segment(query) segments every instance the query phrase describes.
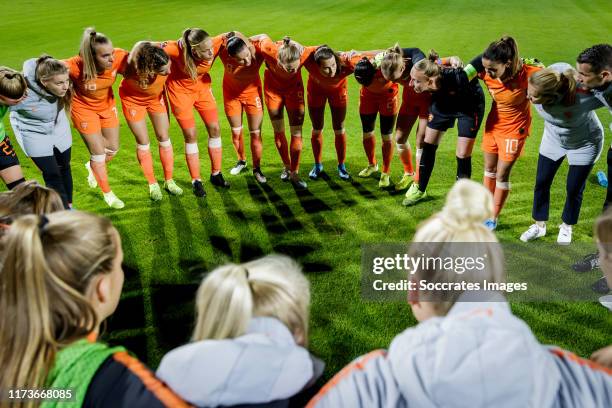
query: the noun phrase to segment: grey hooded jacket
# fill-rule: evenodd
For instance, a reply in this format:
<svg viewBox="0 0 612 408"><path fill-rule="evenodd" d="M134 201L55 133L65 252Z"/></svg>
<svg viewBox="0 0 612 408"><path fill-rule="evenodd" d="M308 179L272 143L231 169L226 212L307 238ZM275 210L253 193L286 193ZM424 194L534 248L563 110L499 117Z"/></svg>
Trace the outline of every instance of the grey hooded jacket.
<svg viewBox="0 0 612 408"><path fill-rule="evenodd" d="M14 131L15 137L25 154L30 157L39 157L52 156L54 146L62 153L72 146L72 137L68 120L64 109L59 110L59 99L40 86L35 77L36 59L30 59L24 62L23 70L28 86L28 94L24 100L17 105L11 107L10 120Z"/></svg>
<svg viewBox="0 0 612 408"><path fill-rule="evenodd" d="M535 408L574 407L612 407L612 370L601 367L561 349L542 346L525 323L513 315L508 304L502 298L495 301L472 301L456 303L446 316L431 318L413 327L407 329L393 340L387 352L380 350L358 358L334 377L307 406L309 407L351 408L368 407L463 407L467 408L504 407L531 407Z"/></svg>
<svg viewBox="0 0 612 408"><path fill-rule="evenodd" d="M323 368L310 354L306 349L298 345L287 327L277 319L266 317L252 318L246 333L242 336L231 339L196 341L172 350L164 356L155 375L162 380L185 400L199 407L212 407L248 404L260 404L265 405L275 401L287 400L309 386L322 374Z"/></svg>

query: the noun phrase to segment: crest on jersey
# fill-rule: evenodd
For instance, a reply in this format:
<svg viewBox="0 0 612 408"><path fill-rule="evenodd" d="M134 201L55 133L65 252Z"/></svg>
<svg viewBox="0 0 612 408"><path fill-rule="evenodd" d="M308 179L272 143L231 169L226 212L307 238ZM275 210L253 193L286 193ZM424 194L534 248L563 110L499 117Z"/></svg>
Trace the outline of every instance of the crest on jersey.
<svg viewBox="0 0 612 408"><path fill-rule="evenodd" d="M88 122L82 122L81 121L80 126L83 130L86 130L88 126Z"/></svg>

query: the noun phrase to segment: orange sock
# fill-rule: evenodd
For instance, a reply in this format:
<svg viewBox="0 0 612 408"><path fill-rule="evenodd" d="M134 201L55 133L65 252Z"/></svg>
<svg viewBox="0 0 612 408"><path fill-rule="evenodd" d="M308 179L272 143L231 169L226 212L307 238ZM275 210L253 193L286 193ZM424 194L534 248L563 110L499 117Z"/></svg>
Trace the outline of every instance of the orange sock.
<svg viewBox="0 0 612 408"><path fill-rule="evenodd" d="M222 141L220 136L215 138L209 137L208 142L208 151L211 162L211 173L214 174L221 172L222 164Z"/></svg>
<svg viewBox="0 0 612 408"><path fill-rule="evenodd" d="M375 149L376 141L373 133L369 133L371 134L364 134L363 141L363 145L368 161L369 165L374 165L376 164L375 153Z"/></svg>
<svg viewBox="0 0 612 408"><path fill-rule="evenodd" d="M495 218L497 218L501 212L504 206L509 194L510 190L510 182L497 182L496 187L494 191L494 204Z"/></svg>
<svg viewBox="0 0 612 408"><path fill-rule="evenodd" d="M321 163L322 159L322 154L323 136L321 130L315 131L314 129L312 130L311 141L312 149L315 163Z"/></svg>
<svg viewBox="0 0 612 408"><path fill-rule="evenodd" d="M263 148L261 135L260 131L251 131L250 134L251 138L250 142L252 158L253 163L253 167L256 168L260 167L261 158L262 156L262 152Z"/></svg>
<svg viewBox="0 0 612 408"><path fill-rule="evenodd" d="M492 193L490 194L494 194L496 189L496 173L489 172L485 171L484 174L483 181L483 185Z"/></svg>
<svg viewBox="0 0 612 408"><path fill-rule="evenodd" d="M159 153L164 173L164 179L169 180L173 178L174 160L172 145L170 140L163 142L159 142Z"/></svg>
<svg viewBox="0 0 612 408"><path fill-rule="evenodd" d="M280 155L282 160L285 167L290 167L290 163L289 150L286 137L284 131L282 132L274 132L275 145Z"/></svg>
<svg viewBox="0 0 612 408"><path fill-rule="evenodd" d="M136 151L138 160L144 175L147 180L149 184L154 184L157 182L154 175L152 156L150 149L148 144L146 145L137 145Z"/></svg>
<svg viewBox="0 0 612 408"><path fill-rule="evenodd" d="M291 159L290 168L293 173L299 171L300 158L303 144L301 136L295 136L291 135L290 150Z"/></svg>
<svg viewBox="0 0 612 408"><path fill-rule="evenodd" d="M382 145L382 151L383 161L382 172L388 174L389 174L391 161L392 161L394 151L393 147L393 143L391 139L387 139L383 138Z"/></svg>
<svg viewBox="0 0 612 408"><path fill-rule="evenodd" d="M107 172L106 163L104 159L99 161L90 160L90 165L97 182L103 193L107 193L111 191L108 180Z"/></svg>
<svg viewBox="0 0 612 408"><path fill-rule="evenodd" d="M243 134L243 127L241 126L237 128L231 128L232 134L232 142L234 146L238 159L238 160L245 161L245 154Z"/></svg>
<svg viewBox="0 0 612 408"><path fill-rule="evenodd" d="M335 132L335 146L339 165L340 164L344 164L346 157L346 134L343 130Z"/></svg>
<svg viewBox="0 0 612 408"><path fill-rule="evenodd" d="M192 181L201 179L200 170L199 155L199 151L197 143L185 143L185 155L187 164Z"/></svg>
<svg viewBox="0 0 612 408"><path fill-rule="evenodd" d="M400 160L403 164L404 172L405 173L413 174L414 171L412 161L412 154L410 144L406 142L407 143L401 144L397 144L398 153L399 153Z"/></svg>

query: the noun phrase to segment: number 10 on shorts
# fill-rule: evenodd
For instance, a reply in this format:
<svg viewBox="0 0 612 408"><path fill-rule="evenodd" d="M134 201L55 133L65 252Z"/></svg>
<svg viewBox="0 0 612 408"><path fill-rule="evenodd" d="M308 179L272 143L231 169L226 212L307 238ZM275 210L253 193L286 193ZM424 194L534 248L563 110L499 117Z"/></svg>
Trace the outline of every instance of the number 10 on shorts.
<svg viewBox="0 0 612 408"><path fill-rule="evenodd" d="M505 149L507 154L515 154L518 152L519 144L519 140L517 139L505 139L505 145L506 149Z"/></svg>

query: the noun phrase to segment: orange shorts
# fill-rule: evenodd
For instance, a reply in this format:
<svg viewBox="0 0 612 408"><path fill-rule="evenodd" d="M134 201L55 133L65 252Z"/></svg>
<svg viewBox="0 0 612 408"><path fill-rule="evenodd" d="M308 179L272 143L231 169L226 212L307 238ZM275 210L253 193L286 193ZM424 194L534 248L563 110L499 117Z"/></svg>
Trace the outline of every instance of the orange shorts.
<svg viewBox="0 0 612 408"><path fill-rule="evenodd" d="M348 91L346 86L341 87L333 90L327 90L314 85L309 80L307 88L307 96L308 106L314 108L324 108L327 101L328 101L330 106L336 108L346 108L348 99Z"/></svg>
<svg viewBox="0 0 612 408"><path fill-rule="evenodd" d="M115 107L114 102L104 110L98 111L89 110L76 105L73 105L71 109L71 119L74 126L80 134L84 134L86 135L100 133L101 129L112 128L117 128L119 124L116 106Z"/></svg>
<svg viewBox="0 0 612 408"><path fill-rule="evenodd" d="M146 112L155 114L166 113L167 111L165 102L163 96L157 99L150 99L147 101L137 101L130 98L129 97L121 98L123 114L128 122L138 122L144 120Z"/></svg>
<svg viewBox="0 0 612 408"><path fill-rule="evenodd" d="M227 116L241 116L244 109L248 116L249 115L263 114L263 108L261 96L261 88L258 86L251 86L238 93L230 89L223 88L224 105L224 109Z"/></svg>
<svg viewBox="0 0 612 408"><path fill-rule="evenodd" d="M392 88L388 94L379 94L370 92L365 88L361 86L360 95L359 114L374 114L379 113L384 116L395 116L398 112L398 105L397 90Z"/></svg>
<svg viewBox="0 0 612 408"><path fill-rule="evenodd" d="M287 110L296 111L303 111L305 106L304 99L304 93L303 84L300 82L297 86L287 89L281 90L268 86L264 82L264 92L265 102L268 108L269 109L280 110L284 105Z"/></svg>
<svg viewBox="0 0 612 408"><path fill-rule="evenodd" d="M187 129L195 127L195 121L193 113L193 107L197 110L205 124L210 124L218 122L218 114L215 100L210 83L204 83L201 89L195 92L181 92L168 88L168 100L174 115L182 129Z"/></svg>
<svg viewBox="0 0 612 408"><path fill-rule="evenodd" d="M402 99L402 103L399 112L399 116L417 116L423 119L427 119L429 114L429 106L431 102L431 94L427 92L418 93L414 91L413 87L405 85L403 86Z"/></svg>
<svg viewBox="0 0 612 408"><path fill-rule="evenodd" d="M526 136L520 138L512 137L508 137L504 135L500 135L488 133L484 133L481 147L484 152L498 155L498 159L507 162L515 162L522 154L526 140Z"/></svg>

